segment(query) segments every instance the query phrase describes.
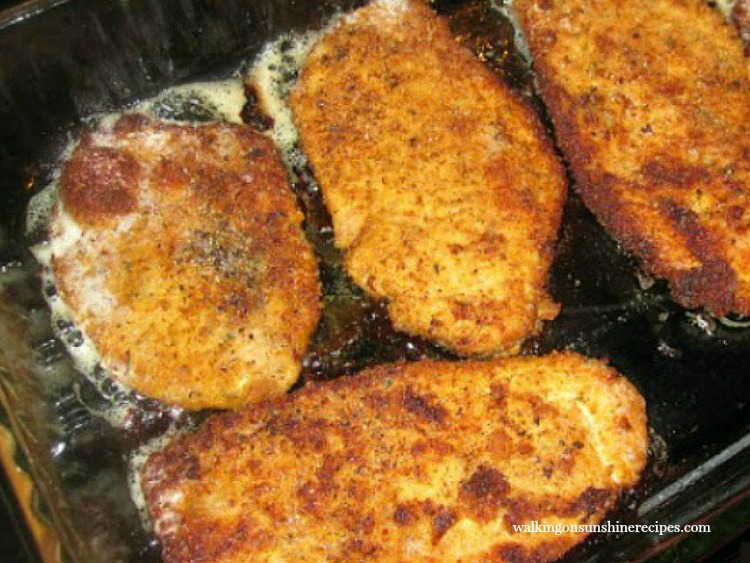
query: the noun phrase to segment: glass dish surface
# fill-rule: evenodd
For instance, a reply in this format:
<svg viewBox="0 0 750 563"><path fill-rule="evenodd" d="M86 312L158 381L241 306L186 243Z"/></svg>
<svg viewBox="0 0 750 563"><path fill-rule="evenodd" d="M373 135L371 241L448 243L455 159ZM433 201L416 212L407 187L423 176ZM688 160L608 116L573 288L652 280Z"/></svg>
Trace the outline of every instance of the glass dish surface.
<svg viewBox="0 0 750 563"><path fill-rule="evenodd" d="M51 180L58 155L86 115L115 110L179 83L226 77L250 61L266 42L286 32L319 29L333 12L354 6L348 0L319 2L301 0L31 0L0 12L0 454L42 559L83 562L160 561L158 542L143 527L127 485L127 454L167 426L162 409L147 402L126 428L115 429L96 413L109 406L93 384L75 370L60 338L75 338L74 331L53 333L38 266L28 249L34 241L25 234L25 212L29 199ZM750 522L750 330L728 325L699 312L689 312L671 303L664 284L643 276L635 263L601 229L572 191L566 208L550 284L551 293L563 304L562 312L523 352L533 354L568 348L609 361L636 385L647 399L651 436L651 462L640 487L624 496L611 522L680 524L720 522L732 510L733 522L723 534L718 529L680 559L696 559ZM330 239L327 215L315 190L299 181L294 187L307 214L306 231L320 258L325 297L321 324L305 362L304 379L343 377L382 361L451 356L432 345L393 331L381 304L366 298L346 277ZM473 0L444 0L435 7L449 16L459 37L536 107L529 67L512 46L513 31L500 6ZM668 560L681 537L655 534L598 534L566 556L565 561L629 561L653 558Z"/></svg>

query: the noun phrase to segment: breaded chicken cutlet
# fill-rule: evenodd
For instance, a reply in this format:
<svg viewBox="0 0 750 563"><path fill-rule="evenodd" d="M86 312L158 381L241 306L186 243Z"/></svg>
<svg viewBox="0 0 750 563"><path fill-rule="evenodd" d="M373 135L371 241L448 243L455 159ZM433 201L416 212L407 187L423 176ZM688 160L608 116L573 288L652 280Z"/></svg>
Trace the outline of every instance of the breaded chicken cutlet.
<svg viewBox="0 0 750 563"><path fill-rule="evenodd" d="M526 338L539 331L543 321L556 317L558 308L545 290L566 190L562 168L535 114L506 85L454 39L446 21L417 0L378 0L342 18L312 49L289 100L301 140L332 216L336 245L345 251L345 267L355 282L373 296L386 299L393 324L398 329L430 339L460 354L486 355L515 352Z"/></svg>
<svg viewBox="0 0 750 563"><path fill-rule="evenodd" d="M243 126L229 124L179 125L157 122L138 115L129 115L84 135L61 173L59 199L53 214L51 228L52 265L59 292L80 328L94 343L104 366L114 378L144 395L187 408L228 408L286 393L299 376L302 356L319 317L319 287L317 263L301 229L302 218L275 147L267 137Z"/></svg>
<svg viewBox="0 0 750 563"><path fill-rule="evenodd" d="M148 459L140 478L165 562L319 561L547 561L556 559L585 537L585 533L514 533L513 527L537 520L550 524L597 523L613 505L620 491L637 483L647 458L647 432L644 400L629 382L608 366L572 353L556 353L546 357L522 357L482 362L422 362L378 366L353 377L307 387L282 398L214 417L193 435L180 437Z"/></svg>
<svg viewBox="0 0 750 563"><path fill-rule="evenodd" d="M548 106L562 150L568 158L581 198L611 234L641 259L646 270L668 280L675 301L688 308L705 307L718 316L732 312L750 315L750 76L739 33L703 0L514 0L514 7L531 49L543 99Z"/></svg>

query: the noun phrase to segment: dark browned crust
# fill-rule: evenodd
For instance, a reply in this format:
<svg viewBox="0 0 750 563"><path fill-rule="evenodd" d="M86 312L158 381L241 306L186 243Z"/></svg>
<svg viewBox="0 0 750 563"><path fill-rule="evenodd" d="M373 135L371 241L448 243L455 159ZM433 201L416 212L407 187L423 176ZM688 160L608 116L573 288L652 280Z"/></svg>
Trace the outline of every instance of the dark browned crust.
<svg viewBox="0 0 750 563"><path fill-rule="evenodd" d="M307 386L294 394L209 419L197 434L180 438L150 458L141 476L146 500L157 527L167 513L177 518L173 531L160 534L165 562L190 561L200 556L218 560L231 551L236 558L300 553L300 561L345 560L354 553L384 561L400 561L408 542L423 542L427 557L454 561L457 553L440 551L456 526L467 519L481 526L494 526L486 548L476 551L466 543L464 557L501 562L514 554L542 562L556 559L585 536L578 533L540 538L515 532L512 526L552 517L580 523L598 522L615 503L620 488L633 485L645 461L646 441L645 412L642 399L612 370L572 354L556 354L546 358L517 358L494 362L392 364L369 369L358 376ZM552 373L559 377L569 369L575 377L565 376L549 388L556 394L562 385L572 385L570 392L586 394L586 401L605 400L629 420L629 429L618 429L618 438L600 431L608 447L626 449L612 454L621 472L619 485L607 477L612 468L595 459L593 439L581 428L568 428L564 437L555 430L565 419L540 386ZM432 487L430 495L399 501L397 482ZM466 468L462 473L431 480L429 474L457 461ZM172 496L177 489L186 501L177 515L171 513L160 495ZM509 441L526 446L495 449L494 433L510 426ZM244 508L233 517L223 517L226 498L242 499ZM508 474L508 460L529 459L529 470ZM607 426L612 407L596 406L597 417L606 412L600 423ZM498 407L498 388L507 389L502 395L514 407ZM291 509L296 520L293 537L287 534ZM522 390L510 388L510 378L523 378ZM404 397L419 397L417 414ZM432 412L449 413L437 424ZM437 444L434 448L417 447L427 440ZM227 537L237 542L228 549Z"/></svg>
<svg viewBox="0 0 750 563"><path fill-rule="evenodd" d="M109 217L128 214L136 209L138 197L137 188L141 173L141 168L138 162L130 156L114 149L103 147L93 147L76 150L72 158L65 166L60 181L62 186L61 195L63 202L77 221L84 225L95 225Z"/></svg>
<svg viewBox="0 0 750 563"><path fill-rule="evenodd" d="M721 249L712 236L700 223L692 211L678 206L674 201L660 200L659 205L673 221L676 227L686 235L691 250L704 261L702 266L687 271L671 268L659 259L651 239L642 235L641 218L624 211L619 196L609 188L618 181L607 175L598 177L587 170L592 149L586 146L573 121L566 118L558 108L566 107L557 100L563 91L550 81L543 78L545 70L538 70L540 89L552 116L560 145L570 162L576 191L601 224L626 250L639 258L644 269L669 281L672 296L677 303L689 309L705 307L716 314L725 314L733 310L736 275L726 261L716 257L721 255ZM692 182L696 176L703 177L706 172L702 171L687 179L683 170L661 175L654 184L669 183L678 176L677 184ZM646 165L647 174L654 176L660 167L651 162Z"/></svg>
<svg viewBox="0 0 750 563"><path fill-rule="evenodd" d="M511 487L504 475L494 468L482 465L460 486L460 497L477 519L484 521L488 521L496 517L500 507L508 505L508 495L511 491Z"/></svg>
<svg viewBox="0 0 750 563"><path fill-rule="evenodd" d="M748 185L736 182L730 186L731 180L723 176L723 172L687 164L682 160L681 147L676 147L677 154L649 154L640 168L641 182L636 183L610 174L598 166L598 142L590 131L583 131L576 120L588 114L597 120L596 111L591 109L600 94L595 92L580 98L572 97L561 84L561 78L557 69L550 66L545 55L549 48L557 44L559 33L550 28L536 29L529 14L535 4L542 10L554 10L554 0L521 0L516 10L535 59L534 63L540 92L553 122L558 143L569 164L578 194L604 227L625 249L638 257L646 271L668 280L674 300L686 308L705 307L717 316L735 312L750 314L750 304L746 297L737 294L739 269L731 265L727 256L727 245L732 244L715 228L708 228L694 211L671 198L669 194L711 182L739 192L748 192ZM622 193L646 190L652 192L662 217L667 218L675 231L684 237L685 248L700 262L699 266L688 269L674 267L658 255L653 239L643 228L644 218L626 208ZM594 40L600 42L601 56L606 58L608 51L624 48L608 38L595 35ZM670 97L679 93L665 82L663 95ZM716 89L736 89L739 85L727 80ZM739 217L747 209L735 207ZM643 132L649 133L650 126L645 126ZM693 136L700 140L700 131Z"/></svg>
<svg viewBox="0 0 750 563"><path fill-rule="evenodd" d="M705 287L709 284L699 282L707 280L702 269L686 274L693 282L681 281L678 272L664 267L659 259L649 238L640 236L639 218L623 212L620 197L610 189L619 181L608 174L598 175L591 171L591 164L597 156L595 146L586 140L576 123L574 113L577 104L554 79L555 73L545 62L541 57L534 61L540 92L554 124L556 137L562 151L566 156L574 179L575 190L605 229L628 251L639 257L645 270L670 280L674 300L692 309L702 303L718 305L726 302L726 287L716 286L711 290L714 294L697 295L683 292L693 287Z"/></svg>
<svg viewBox="0 0 750 563"><path fill-rule="evenodd" d="M445 420L447 413L444 408L434 401L434 396L427 396L416 393L413 388L407 387L403 397L402 403L406 411L414 414L424 420L438 424L442 424Z"/></svg>

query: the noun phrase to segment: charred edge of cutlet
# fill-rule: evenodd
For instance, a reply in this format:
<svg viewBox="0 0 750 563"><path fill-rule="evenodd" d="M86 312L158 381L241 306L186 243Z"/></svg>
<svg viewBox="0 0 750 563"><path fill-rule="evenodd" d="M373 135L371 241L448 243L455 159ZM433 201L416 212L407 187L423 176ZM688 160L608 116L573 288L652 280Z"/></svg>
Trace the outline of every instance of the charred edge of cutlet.
<svg viewBox="0 0 750 563"><path fill-rule="evenodd" d="M535 65L540 90L554 125L558 144L568 160L570 169L575 181L575 189L586 205L610 234L627 251L639 257L644 269L668 280L673 298L678 304L691 309L703 306L716 315L723 315L732 311L734 306L734 294L737 284L736 275L716 250L707 233L695 217L686 221L682 218L689 215L687 210L672 210L671 216L674 224L686 237L689 250L703 263L700 267L685 271L666 267L660 261L653 242L641 235L638 220L622 212L622 205L608 188L618 180L610 175L595 176L586 169L594 158L595 150L585 142L572 114L578 106L577 102L549 78L553 74L543 59L536 58ZM536 41L535 50L540 47L540 41Z"/></svg>

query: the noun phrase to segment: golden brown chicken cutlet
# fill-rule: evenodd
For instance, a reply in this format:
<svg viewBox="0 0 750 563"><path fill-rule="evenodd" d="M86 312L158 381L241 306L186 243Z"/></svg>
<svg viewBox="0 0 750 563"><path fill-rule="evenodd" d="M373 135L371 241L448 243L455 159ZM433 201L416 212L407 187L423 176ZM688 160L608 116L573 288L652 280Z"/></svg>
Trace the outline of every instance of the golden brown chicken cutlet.
<svg viewBox="0 0 750 563"><path fill-rule="evenodd" d="M572 353L556 353L546 357L522 357L482 362L422 362L377 366L356 376L307 387L282 398L214 417L193 435L182 436L148 459L140 478L165 562L319 561L554 561L586 536L582 533L514 533L513 526L545 521L549 524L598 523L615 502L619 492L637 483L647 458L647 430L644 400L628 381L606 365Z"/></svg>
<svg viewBox="0 0 750 563"><path fill-rule="evenodd" d="M148 396L189 409L226 408L283 394L297 380L301 366L301 359L319 316L319 288L317 263L301 229L302 217L286 181L285 170L270 139L248 128L232 124L180 125L151 121L139 115L128 115L95 131L86 132L61 173L59 198L51 225L52 266L59 291L81 329L93 341L104 365L115 379Z"/></svg>
<svg viewBox="0 0 750 563"><path fill-rule="evenodd" d="M333 219L336 246L345 251L347 270L357 284L375 297L386 299L395 328L430 339L458 353L484 355L516 351L523 340L540 330L542 321L554 318L558 310L545 289L566 190L562 169L534 112L468 51L458 45L445 20L418 1L378 0L344 17L313 47L289 100L300 137Z"/></svg>
<svg viewBox="0 0 750 563"><path fill-rule="evenodd" d="M737 30L704 0L515 0L514 6L531 48L542 96L552 116L561 148L569 160L580 195L599 220L624 247L641 258L646 270L668 280L675 300L687 308L705 307L715 314L750 313L750 73Z"/></svg>

